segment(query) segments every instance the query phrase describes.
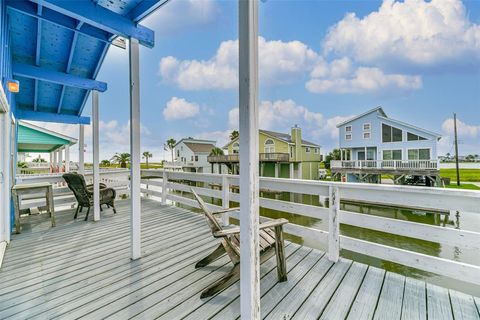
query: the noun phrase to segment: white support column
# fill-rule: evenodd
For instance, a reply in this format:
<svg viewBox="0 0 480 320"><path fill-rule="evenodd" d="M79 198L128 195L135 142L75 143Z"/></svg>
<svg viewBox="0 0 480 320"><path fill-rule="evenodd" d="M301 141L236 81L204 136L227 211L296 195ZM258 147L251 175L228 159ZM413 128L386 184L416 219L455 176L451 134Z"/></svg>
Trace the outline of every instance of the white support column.
<svg viewBox="0 0 480 320"><path fill-rule="evenodd" d="M11 155L12 131L12 122L9 113L0 113L0 229L0 241L10 242L11 230L10 200L11 185L15 182L11 180L11 166L10 162L12 161Z"/></svg>
<svg viewBox="0 0 480 320"><path fill-rule="evenodd" d="M100 181L99 164L99 105L98 92L94 90L92 92L92 120L93 124L92 128L93 144L93 173L94 195L93 199L94 201L94 221L100 221L100 189L99 185Z"/></svg>
<svg viewBox="0 0 480 320"><path fill-rule="evenodd" d="M51 152L49 154L49 159L50 173L52 173L52 171L54 163L54 154L55 153Z"/></svg>
<svg viewBox="0 0 480 320"><path fill-rule="evenodd" d="M339 218L338 216L340 208L340 197L339 188L334 186L329 186L329 209L328 232L328 259L333 262L337 262L339 258L340 247L339 230Z"/></svg>
<svg viewBox="0 0 480 320"><path fill-rule="evenodd" d="M58 150L57 150L53 152L53 159L52 166L54 170L55 173L55 167L59 166L58 165Z"/></svg>
<svg viewBox="0 0 480 320"><path fill-rule="evenodd" d="M62 172L62 170L61 170L63 166L63 152L64 148L62 148L58 150L58 162L59 172Z"/></svg>
<svg viewBox="0 0 480 320"><path fill-rule="evenodd" d="M168 192L167 188L168 178L168 174L166 170L164 169L163 173L162 184L162 205L166 205L167 203L167 196Z"/></svg>
<svg viewBox="0 0 480 320"><path fill-rule="evenodd" d="M141 205L140 182L140 160L141 155L140 144L140 101L139 62L139 44L138 39L130 38L129 45L130 88L130 142L131 164L131 240L131 260L141 258Z"/></svg>
<svg viewBox="0 0 480 320"><path fill-rule="evenodd" d="M302 170L303 164L304 163L300 162L298 164L298 179L303 179L303 175Z"/></svg>
<svg viewBox="0 0 480 320"><path fill-rule="evenodd" d="M279 163L275 163L275 178L278 178L279 177L280 165Z"/></svg>
<svg viewBox="0 0 480 320"><path fill-rule="evenodd" d="M289 165L289 177L290 179L294 179L294 164L292 161Z"/></svg>
<svg viewBox="0 0 480 320"><path fill-rule="evenodd" d="M81 125L80 123L79 128L79 154L78 171L80 174L84 174L85 167L84 166L84 152L85 148L84 141L84 125Z"/></svg>
<svg viewBox="0 0 480 320"><path fill-rule="evenodd" d="M242 134L240 136L240 190L240 248L241 252L240 271L240 303L241 319L260 320L260 294L259 237L259 181L258 172L259 168L258 125L258 0L239 0L239 130Z"/></svg>
<svg viewBox="0 0 480 320"><path fill-rule="evenodd" d="M70 172L70 147L71 146L67 145L65 147L65 172Z"/></svg>

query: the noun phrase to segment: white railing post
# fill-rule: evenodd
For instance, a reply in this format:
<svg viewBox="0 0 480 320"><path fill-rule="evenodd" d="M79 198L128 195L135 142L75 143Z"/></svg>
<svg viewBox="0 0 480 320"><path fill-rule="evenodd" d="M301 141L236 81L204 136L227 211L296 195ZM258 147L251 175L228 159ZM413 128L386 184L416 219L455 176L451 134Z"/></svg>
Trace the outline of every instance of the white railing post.
<svg viewBox="0 0 480 320"><path fill-rule="evenodd" d="M339 218L338 216L340 208L340 195L339 188L334 186L329 186L329 209L328 232L328 259L333 262L337 262L339 258L340 249L339 228Z"/></svg>
<svg viewBox="0 0 480 320"><path fill-rule="evenodd" d="M94 194L93 198L94 210L94 221L100 221L100 189L99 185L100 181L99 166L99 100L97 91L93 90L92 93L92 119L93 125L92 129L93 151L93 174Z"/></svg>
<svg viewBox="0 0 480 320"><path fill-rule="evenodd" d="M228 177L227 175L223 175L222 178L222 206L225 210L229 208L230 198L230 186L229 182ZM223 226L227 226L230 224L229 219L229 214L230 213L226 212L222 214L222 222Z"/></svg>
<svg viewBox="0 0 480 320"><path fill-rule="evenodd" d="M164 168L162 179L162 205L166 205L167 203L167 194L168 194L167 190L168 174L166 170Z"/></svg>

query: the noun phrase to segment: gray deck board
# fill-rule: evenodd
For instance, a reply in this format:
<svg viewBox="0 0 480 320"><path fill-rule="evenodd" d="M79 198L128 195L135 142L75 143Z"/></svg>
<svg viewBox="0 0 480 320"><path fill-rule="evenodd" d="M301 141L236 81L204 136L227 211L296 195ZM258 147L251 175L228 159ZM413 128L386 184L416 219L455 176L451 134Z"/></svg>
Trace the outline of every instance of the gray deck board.
<svg viewBox="0 0 480 320"><path fill-rule="evenodd" d="M453 319L452 311L448 289L429 284L427 284L427 310L429 319L440 319L438 320L447 319Z"/></svg>
<svg viewBox="0 0 480 320"><path fill-rule="evenodd" d="M395 273L387 272L383 284L382 289L374 316L374 319L390 319L392 320L401 318L402 304L403 300L404 292L405 277Z"/></svg>
<svg viewBox="0 0 480 320"><path fill-rule="evenodd" d="M350 309L347 319L352 320L367 320L372 319L374 314L377 303L382 287L385 274L385 270L373 267L369 267L363 282L360 288Z"/></svg>
<svg viewBox="0 0 480 320"><path fill-rule="evenodd" d="M425 282L421 281L411 278L406 278L405 284L403 305L402 308L402 319L422 320L427 319L426 300L426 287Z"/></svg>
<svg viewBox="0 0 480 320"><path fill-rule="evenodd" d="M225 255L206 267L195 269L194 264L213 250L219 243L213 237L202 216L182 208L161 205L150 199L142 199L142 259L130 261L129 235L130 209L129 201L118 201L116 216L108 209L102 213L100 221L83 221L83 214L74 222L72 210L57 212L57 227L51 228L48 216L42 214L22 218L23 233L14 236L6 251L3 267L0 271L0 319L98 319L102 318L121 319L135 318L140 319L238 319L240 315L240 282L236 283L214 296L206 299L200 299L200 293L212 283L227 273L233 265ZM347 317L351 319L394 318L413 319L429 319L479 319L479 298L431 285L342 258L338 263L331 263L323 252L288 242L285 249L287 260L288 282L278 283L275 256L261 264L261 316L267 319L309 319L313 318L338 319Z"/></svg>

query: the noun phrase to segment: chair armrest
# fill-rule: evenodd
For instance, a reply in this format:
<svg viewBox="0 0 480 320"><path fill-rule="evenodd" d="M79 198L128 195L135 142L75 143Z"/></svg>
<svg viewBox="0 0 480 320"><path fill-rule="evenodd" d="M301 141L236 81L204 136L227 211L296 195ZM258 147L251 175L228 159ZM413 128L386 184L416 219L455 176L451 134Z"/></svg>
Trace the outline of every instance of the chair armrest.
<svg viewBox="0 0 480 320"><path fill-rule="evenodd" d="M280 219L270 220L259 225L259 230L261 230L269 228L273 228L277 226L282 226L290 222L286 219L282 218ZM240 232L240 227L235 227L231 228L218 231L213 234L216 238L229 236L230 235L239 234Z"/></svg>
<svg viewBox="0 0 480 320"><path fill-rule="evenodd" d="M263 223L259 225L259 230L270 228L273 228L277 226L282 226L285 224L289 223L290 222L286 219L282 218L279 219L271 220Z"/></svg>
<svg viewBox="0 0 480 320"><path fill-rule="evenodd" d="M235 208L230 208L217 211L211 213L214 214L220 214L229 212L238 211L241 209L238 207L233 207Z"/></svg>
<svg viewBox="0 0 480 320"><path fill-rule="evenodd" d="M215 238L225 237L230 235L239 234L240 232L240 227L232 227L234 228L225 229L218 231L217 231L213 234Z"/></svg>
<svg viewBox="0 0 480 320"><path fill-rule="evenodd" d="M108 188L107 187L107 185L103 183L99 183L100 189ZM89 189L93 189L94 187L94 185L93 184L90 184L86 185L86 188Z"/></svg>

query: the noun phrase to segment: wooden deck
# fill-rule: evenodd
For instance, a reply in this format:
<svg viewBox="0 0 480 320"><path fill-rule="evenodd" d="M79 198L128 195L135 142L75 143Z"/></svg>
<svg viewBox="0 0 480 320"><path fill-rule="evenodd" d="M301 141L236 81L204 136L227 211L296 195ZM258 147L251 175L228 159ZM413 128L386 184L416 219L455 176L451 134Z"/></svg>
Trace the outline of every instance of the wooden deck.
<svg viewBox="0 0 480 320"><path fill-rule="evenodd" d="M33 216L23 219L23 233L14 237L6 253L4 263L0 273L0 319L73 319L77 318L146 319L235 319L239 317L239 283L234 285L212 298L200 300L200 291L229 271L229 260L224 256L209 266L196 270L193 264L211 251L216 245L203 218L184 209L162 205L146 198L142 202L142 238L144 255L140 260L131 261L129 257L129 201L119 201L117 215L106 209L100 222L73 220L73 211L57 212L57 227L51 229L49 217ZM291 243L286 246L288 282L278 283L274 257L261 265L261 316L267 319L466 319L479 319L480 299L345 259L335 264L329 262L323 252Z"/></svg>

